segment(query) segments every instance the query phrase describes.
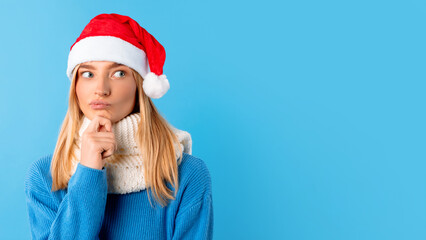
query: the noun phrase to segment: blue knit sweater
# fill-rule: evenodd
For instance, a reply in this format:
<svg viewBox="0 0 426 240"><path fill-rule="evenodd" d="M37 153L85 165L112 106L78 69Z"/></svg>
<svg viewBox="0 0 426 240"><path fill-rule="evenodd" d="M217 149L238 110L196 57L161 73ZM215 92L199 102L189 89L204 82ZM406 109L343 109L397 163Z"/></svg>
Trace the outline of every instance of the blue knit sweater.
<svg viewBox="0 0 426 240"><path fill-rule="evenodd" d="M107 180L106 167L101 170L87 167L78 163L76 171L69 181L67 189L51 192L52 180L50 172L50 166L52 154L45 156L32 163L28 170L25 182L25 191L32 239L133 239L212 239L213 233L213 209L211 180L208 168L202 160L187 153L183 153L182 163L178 166L180 186L175 200L170 201L168 205L164 207L158 204L150 193L151 206L148 197L147 190L125 194L113 194L107 193ZM168 183L170 190L175 189Z"/></svg>

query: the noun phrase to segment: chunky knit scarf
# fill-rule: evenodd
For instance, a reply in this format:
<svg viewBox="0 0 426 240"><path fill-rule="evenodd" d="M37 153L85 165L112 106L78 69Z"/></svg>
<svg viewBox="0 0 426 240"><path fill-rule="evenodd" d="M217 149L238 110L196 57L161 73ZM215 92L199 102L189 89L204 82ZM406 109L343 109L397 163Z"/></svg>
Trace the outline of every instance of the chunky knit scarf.
<svg viewBox="0 0 426 240"><path fill-rule="evenodd" d="M143 160L135 141L135 136L140 118L140 113L133 113L112 125L118 147L114 154L106 158L105 166L107 174L108 189L108 193L124 194L132 192L137 192L145 189L146 185L144 177L144 167ZM192 150L192 141L191 136L188 132L177 129L170 125L173 131L176 135L184 152L191 154ZM84 116L83 122L79 131L79 135L77 141L78 148L74 149L75 156L79 159L73 159L72 164L72 174L74 174L81 156L81 137L91 120ZM178 159L178 155L176 153L176 159L180 165L181 158ZM174 149L178 150L178 146L176 144Z"/></svg>

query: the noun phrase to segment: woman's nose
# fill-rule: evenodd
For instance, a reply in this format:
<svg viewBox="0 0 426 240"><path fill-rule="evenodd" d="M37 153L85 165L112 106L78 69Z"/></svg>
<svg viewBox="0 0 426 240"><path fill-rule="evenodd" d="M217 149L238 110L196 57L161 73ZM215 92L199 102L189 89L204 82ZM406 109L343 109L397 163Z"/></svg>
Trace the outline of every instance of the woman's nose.
<svg viewBox="0 0 426 240"><path fill-rule="evenodd" d="M96 91L95 93L100 96L108 96L110 93L110 88L108 83L108 79L104 78L105 79L99 79L98 82L97 86Z"/></svg>
<svg viewBox="0 0 426 240"><path fill-rule="evenodd" d="M105 90L97 90L96 93L97 95L102 96L108 96L109 94L109 92Z"/></svg>

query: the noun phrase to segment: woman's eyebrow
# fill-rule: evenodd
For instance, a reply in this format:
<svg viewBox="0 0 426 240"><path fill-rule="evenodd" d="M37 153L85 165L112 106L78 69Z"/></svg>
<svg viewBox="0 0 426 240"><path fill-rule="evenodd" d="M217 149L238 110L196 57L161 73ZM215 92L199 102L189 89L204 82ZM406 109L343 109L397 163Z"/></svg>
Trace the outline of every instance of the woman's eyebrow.
<svg viewBox="0 0 426 240"><path fill-rule="evenodd" d="M80 68L84 68L88 69L95 70L95 67L92 66L87 64L82 64L81 63ZM124 66L123 64L115 63L116 62L112 63L107 67L109 68L113 68L117 67Z"/></svg>
<svg viewBox="0 0 426 240"><path fill-rule="evenodd" d="M80 65L80 68L92 69L93 71L95 68L93 66L85 64L81 64L83 65Z"/></svg>
<svg viewBox="0 0 426 240"><path fill-rule="evenodd" d="M121 64L115 62L113 63L108 67L111 68L123 66L125 65Z"/></svg>

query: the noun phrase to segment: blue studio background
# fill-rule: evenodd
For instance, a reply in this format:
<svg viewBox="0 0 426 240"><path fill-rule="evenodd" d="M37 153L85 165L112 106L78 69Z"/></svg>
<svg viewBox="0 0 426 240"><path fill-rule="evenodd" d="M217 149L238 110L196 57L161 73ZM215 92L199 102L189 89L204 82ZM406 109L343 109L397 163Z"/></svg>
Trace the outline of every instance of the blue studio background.
<svg viewBox="0 0 426 240"><path fill-rule="evenodd" d="M0 158L1 162L0 187L0 235L2 239L31 239L24 192L24 178L30 163L54 150L59 130L68 106L69 81L65 74L69 49L90 19L100 13L117 13L132 16L167 49L164 71L172 85L167 95L153 101L167 120L177 127L191 133L193 141L193 154L206 162L212 177L214 213L214 239L426 239L425 86L425 37L426 3L420 0L294 1L212 1L179 0L174 1L0 1L1 48L0 63Z"/></svg>

